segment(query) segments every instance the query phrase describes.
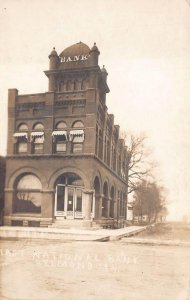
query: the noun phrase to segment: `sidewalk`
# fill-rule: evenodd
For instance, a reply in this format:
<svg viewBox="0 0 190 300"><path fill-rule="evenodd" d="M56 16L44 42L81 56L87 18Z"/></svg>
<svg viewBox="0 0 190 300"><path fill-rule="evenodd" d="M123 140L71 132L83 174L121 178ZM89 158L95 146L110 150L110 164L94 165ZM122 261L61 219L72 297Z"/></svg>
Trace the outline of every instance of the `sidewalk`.
<svg viewBox="0 0 190 300"><path fill-rule="evenodd" d="M67 241L101 241L118 240L123 237L127 237L132 236L144 230L146 230L146 226L131 226L119 229L112 230L108 229L101 229L93 230L72 228L70 229L51 228L29 227L18 227L4 226L0 228L0 239L17 239L21 238L42 239L49 239Z"/></svg>

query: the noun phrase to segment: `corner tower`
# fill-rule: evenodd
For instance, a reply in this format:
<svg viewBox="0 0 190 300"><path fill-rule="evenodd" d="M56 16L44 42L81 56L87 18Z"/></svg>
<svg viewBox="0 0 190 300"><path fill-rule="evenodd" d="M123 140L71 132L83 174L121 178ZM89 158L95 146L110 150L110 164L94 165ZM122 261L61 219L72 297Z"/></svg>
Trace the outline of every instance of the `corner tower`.
<svg viewBox="0 0 190 300"><path fill-rule="evenodd" d="M82 41L64 49L58 57L58 55L54 47L49 56L50 63L49 64L49 70L44 72L49 80L49 92L64 92L85 90L95 88L101 88L105 93L110 92L106 82L105 77L102 73L98 64L98 58L100 53L95 42L91 49L86 45Z"/></svg>

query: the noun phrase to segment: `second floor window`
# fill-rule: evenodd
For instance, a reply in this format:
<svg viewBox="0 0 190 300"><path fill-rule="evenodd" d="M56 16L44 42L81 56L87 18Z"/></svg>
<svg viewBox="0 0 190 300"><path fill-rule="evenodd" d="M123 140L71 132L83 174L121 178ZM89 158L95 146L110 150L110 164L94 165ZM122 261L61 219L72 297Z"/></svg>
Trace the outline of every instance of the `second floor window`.
<svg viewBox="0 0 190 300"><path fill-rule="evenodd" d="M53 140L53 152L56 153L66 153L67 149L67 133L66 128L67 130L67 125L64 121L60 121L56 124L55 128L55 132L54 130L52 134Z"/></svg>
<svg viewBox="0 0 190 300"><path fill-rule="evenodd" d="M16 140L15 147L15 152L18 154L22 154L27 153L28 149L28 134L23 132L24 133L18 132L17 133L13 133L15 134L13 135Z"/></svg>
<svg viewBox="0 0 190 300"><path fill-rule="evenodd" d="M43 154L44 152L44 125L41 123L36 123L33 128L34 131L31 134L32 149L32 153L35 154Z"/></svg>
<svg viewBox="0 0 190 300"><path fill-rule="evenodd" d="M79 153L83 152L83 148L84 136L84 130L71 130L70 133L70 140L72 143L72 152L75 153Z"/></svg>
<svg viewBox="0 0 190 300"><path fill-rule="evenodd" d="M19 153L23 153L21 154L26 153L27 153L28 148L28 144L27 141L23 140L21 140L17 142L16 147L17 148L16 152Z"/></svg>
<svg viewBox="0 0 190 300"><path fill-rule="evenodd" d="M84 136L84 129L83 131L84 126L83 122L79 120L77 121L75 121L72 125L73 130L71 130L69 134L69 138L72 143L72 152L75 153L81 153L83 152Z"/></svg>
<svg viewBox="0 0 190 300"><path fill-rule="evenodd" d="M32 153L35 154L43 154L44 150L44 133L38 133L38 135L34 135L35 134L34 132L32 137L32 135L31 133L32 139Z"/></svg>
<svg viewBox="0 0 190 300"><path fill-rule="evenodd" d="M54 151L52 152L57 153L62 153L66 152L67 148L67 132L62 130L57 130L59 131L55 131L52 133L53 139L53 143Z"/></svg>

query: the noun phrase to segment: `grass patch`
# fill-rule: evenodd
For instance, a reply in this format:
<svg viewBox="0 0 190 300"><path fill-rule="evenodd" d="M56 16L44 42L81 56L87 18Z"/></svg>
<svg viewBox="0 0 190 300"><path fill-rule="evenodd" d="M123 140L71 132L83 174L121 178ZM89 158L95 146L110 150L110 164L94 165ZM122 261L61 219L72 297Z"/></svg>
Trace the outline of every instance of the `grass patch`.
<svg viewBox="0 0 190 300"><path fill-rule="evenodd" d="M147 230L138 234L138 237L148 238L157 239L173 240L190 241L190 225L188 225L184 223L164 223L160 224L157 224L153 227L147 228Z"/></svg>

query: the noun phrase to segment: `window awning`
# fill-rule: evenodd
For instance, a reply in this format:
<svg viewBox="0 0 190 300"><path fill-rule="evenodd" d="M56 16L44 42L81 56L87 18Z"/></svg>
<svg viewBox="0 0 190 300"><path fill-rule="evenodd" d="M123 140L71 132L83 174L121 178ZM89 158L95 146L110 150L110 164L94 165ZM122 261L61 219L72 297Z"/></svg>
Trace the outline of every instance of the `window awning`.
<svg viewBox="0 0 190 300"><path fill-rule="evenodd" d="M69 134L70 139L72 142L73 138L78 137L82 138L81 139L80 143L81 142L85 141L84 140L84 130L71 130Z"/></svg>
<svg viewBox="0 0 190 300"><path fill-rule="evenodd" d="M80 137L84 135L84 130L71 130L70 132L70 136L80 136Z"/></svg>
<svg viewBox="0 0 190 300"><path fill-rule="evenodd" d="M67 137L67 131L59 130L60 131L56 130L58 131L53 131L52 134L52 136L63 136Z"/></svg>
<svg viewBox="0 0 190 300"><path fill-rule="evenodd" d="M32 132L31 135L31 137L40 137L44 136L44 132Z"/></svg>
<svg viewBox="0 0 190 300"><path fill-rule="evenodd" d="M13 137L17 138L22 137L26 137L24 138L28 139L28 133L24 132L17 132L13 134Z"/></svg>

